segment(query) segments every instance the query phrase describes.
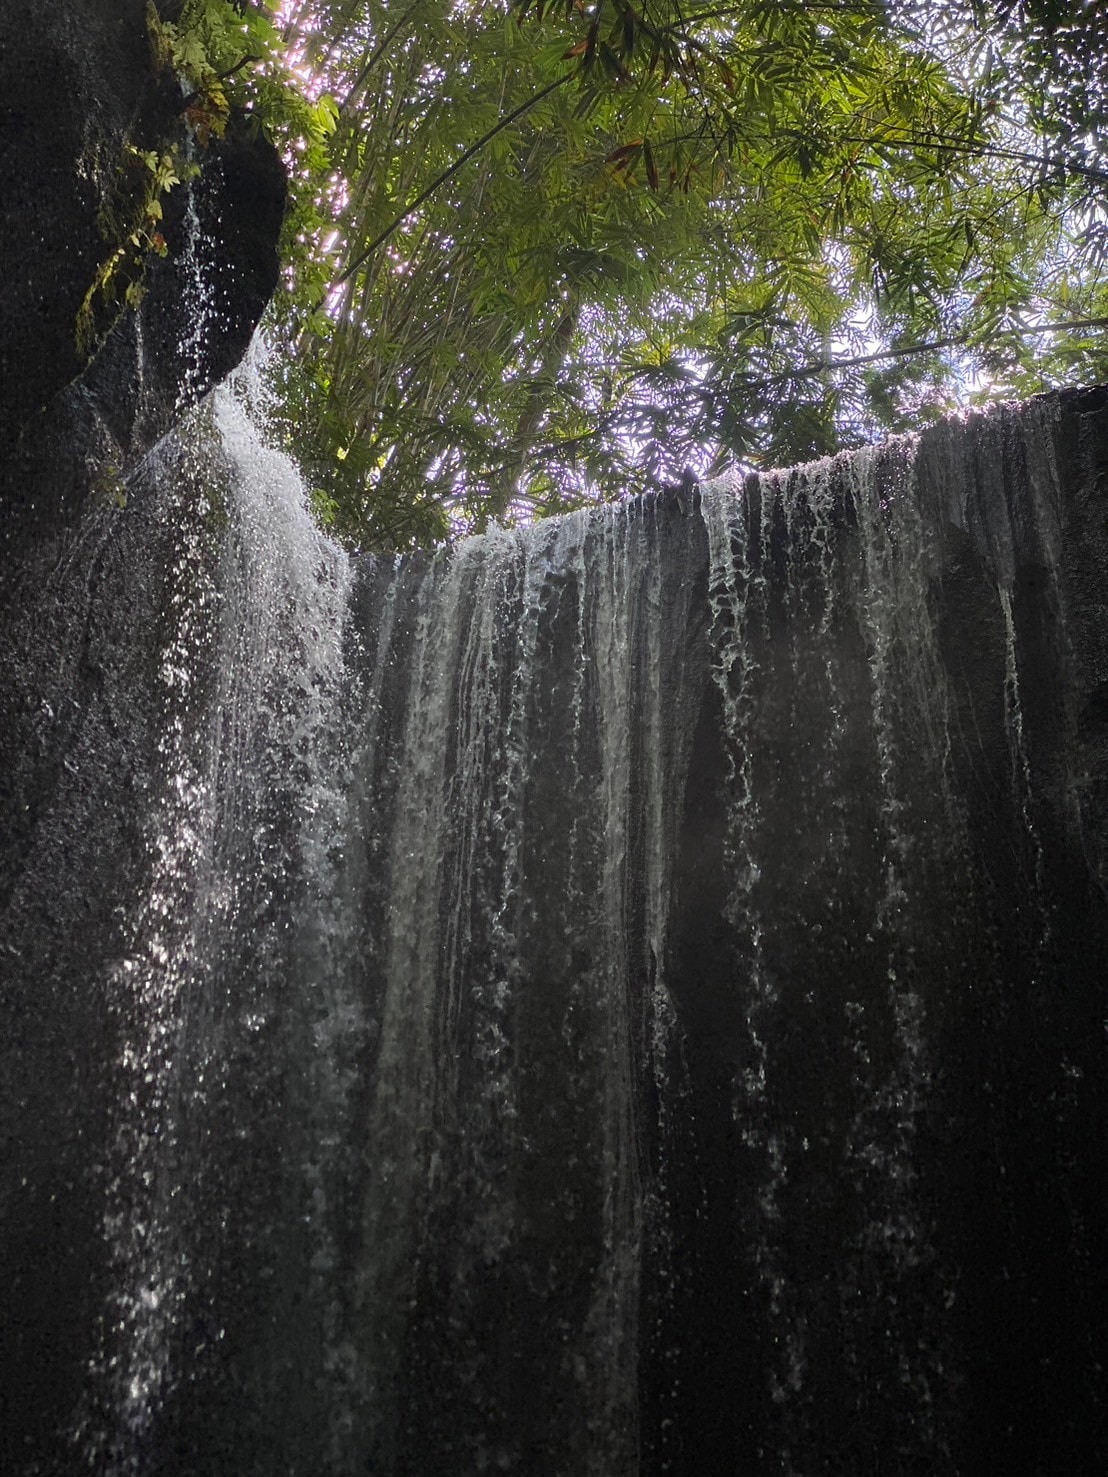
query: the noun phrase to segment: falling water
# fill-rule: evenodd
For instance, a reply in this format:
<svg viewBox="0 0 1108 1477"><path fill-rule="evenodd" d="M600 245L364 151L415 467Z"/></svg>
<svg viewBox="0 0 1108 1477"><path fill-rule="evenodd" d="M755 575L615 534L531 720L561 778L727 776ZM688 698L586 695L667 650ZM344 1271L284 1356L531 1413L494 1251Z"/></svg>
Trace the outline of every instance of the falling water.
<svg viewBox="0 0 1108 1477"><path fill-rule="evenodd" d="M26 1293L24 1348L58 1367L34 1389L15 1471L346 1474L973 1471L1036 1451L1031 1470L1096 1470L1095 1330L1085 1293L1104 1200L1088 1193L1101 913L1074 839L1073 807L1047 791L1075 772L1073 724L1050 731L1045 715L1068 658L1018 581L1031 562L1059 610L1055 421L1017 412L804 469L581 512L404 559L346 556L313 527L289 462L258 438L238 386L222 391L133 475L127 509L76 547L47 594L60 656L41 665L50 712L80 690L57 770L15 773L37 819L3 908L13 1032L56 1075L69 1038L91 1043L68 1103L16 1078L31 1180L72 1185L72 1227L53 1235L67 1352L37 1331L46 1305ZM20 1024L43 974L54 1024L36 1036ZM983 446L1006 458L1000 485Z"/></svg>

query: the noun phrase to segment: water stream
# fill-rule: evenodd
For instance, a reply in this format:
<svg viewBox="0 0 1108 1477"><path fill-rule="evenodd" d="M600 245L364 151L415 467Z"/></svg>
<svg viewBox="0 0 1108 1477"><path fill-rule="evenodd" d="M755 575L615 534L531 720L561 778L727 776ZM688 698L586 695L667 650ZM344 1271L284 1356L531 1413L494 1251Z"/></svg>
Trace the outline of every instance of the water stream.
<svg viewBox="0 0 1108 1477"><path fill-rule="evenodd" d="M39 1368L16 1472L223 1473L544 1474L1094 1471L1104 1407L1092 1393L1096 1327L1087 1296L1105 1197L1090 1190L1102 916L1066 791L1078 761L1041 715L1064 700L1062 650L1019 590L1021 523L1002 556L967 444L998 438L1022 466L1049 467L1050 418L1005 409L985 423L739 484L591 509L407 559L349 557L318 533L291 465L262 439L228 387L136 472L114 534L78 547L54 600L83 694L50 789L26 787L41 809L4 901L9 1025L46 1080L60 1070L63 1037L84 1041L70 1097L13 1077L33 1188L25 1214L47 1228L46 1187L74 1185L71 1223L45 1232L68 1352L51 1355L50 1295L22 1291L21 1361ZM1038 500L1041 568L1057 569L1053 495ZM55 1026L36 1035L20 1023L43 978ZM44 703L77 681L62 662Z"/></svg>

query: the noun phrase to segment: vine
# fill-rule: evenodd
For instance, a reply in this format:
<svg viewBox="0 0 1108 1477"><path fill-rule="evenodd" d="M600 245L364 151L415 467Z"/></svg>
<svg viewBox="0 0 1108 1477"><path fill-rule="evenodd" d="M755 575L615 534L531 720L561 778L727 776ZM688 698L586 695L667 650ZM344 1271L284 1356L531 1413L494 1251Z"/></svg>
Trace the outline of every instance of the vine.
<svg viewBox="0 0 1108 1477"><path fill-rule="evenodd" d="M116 243L99 266L80 305L76 320L76 340L79 353L88 358L123 308L137 306L145 293L145 266L149 253L164 257L169 249L160 227L164 216L162 197L186 176L190 167L182 163L177 149L171 145L162 150L142 150L126 142L120 174L129 203L120 213L106 206L101 210L101 233L110 241L115 234ZM110 229L115 224L118 234Z"/></svg>

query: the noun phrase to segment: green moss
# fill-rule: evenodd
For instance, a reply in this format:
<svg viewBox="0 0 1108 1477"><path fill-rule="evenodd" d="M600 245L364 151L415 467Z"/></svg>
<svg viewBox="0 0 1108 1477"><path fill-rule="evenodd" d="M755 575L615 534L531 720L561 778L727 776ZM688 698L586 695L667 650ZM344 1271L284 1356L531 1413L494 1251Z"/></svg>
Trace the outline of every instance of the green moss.
<svg viewBox="0 0 1108 1477"><path fill-rule="evenodd" d="M99 469L93 485L93 493L98 502L107 507L122 510L127 506L128 499L126 485L120 468L114 461L108 461Z"/></svg>

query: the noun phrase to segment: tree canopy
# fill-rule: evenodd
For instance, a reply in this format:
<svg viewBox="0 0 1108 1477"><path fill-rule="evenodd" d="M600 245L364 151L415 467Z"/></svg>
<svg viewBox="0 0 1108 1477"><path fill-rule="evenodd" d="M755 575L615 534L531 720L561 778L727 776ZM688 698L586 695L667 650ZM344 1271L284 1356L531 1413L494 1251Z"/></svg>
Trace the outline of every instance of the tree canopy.
<svg viewBox="0 0 1108 1477"><path fill-rule="evenodd" d="M312 486L319 515L348 541L386 549L441 539L497 519L539 516L696 474L806 459L926 422L965 401L1108 377L1108 295L1104 283L1108 165L1097 143L1108 97L1098 4L912 3L885 0L285 0L279 4L190 0L179 23L214 76L274 137L289 162L294 201L287 230L285 287L273 313L277 422Z"/></svg>

